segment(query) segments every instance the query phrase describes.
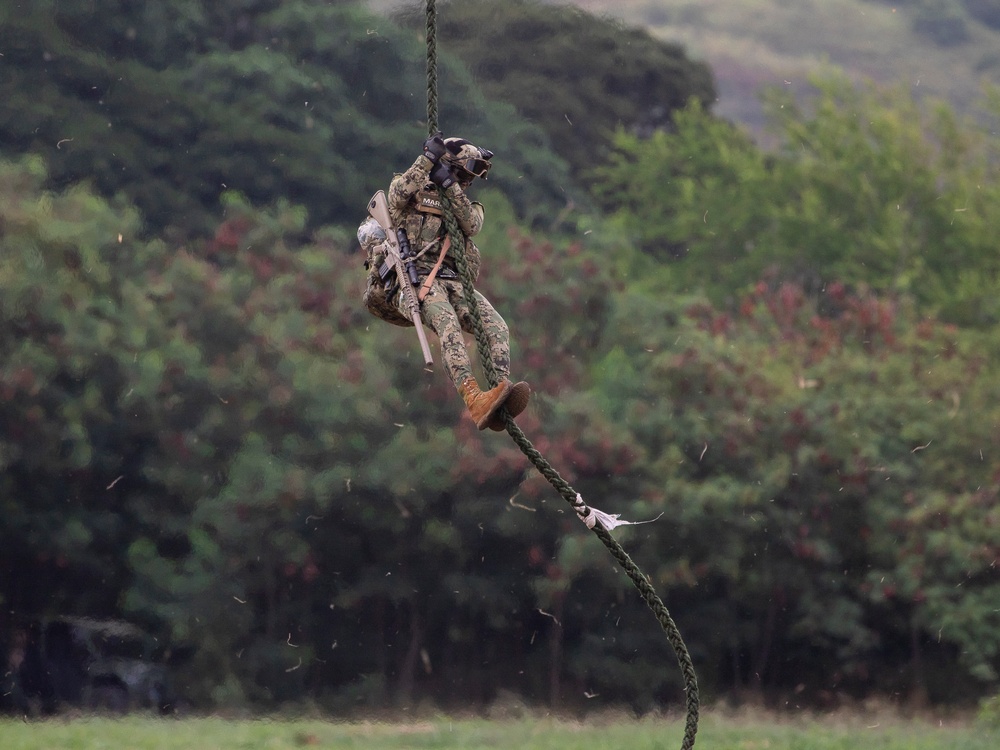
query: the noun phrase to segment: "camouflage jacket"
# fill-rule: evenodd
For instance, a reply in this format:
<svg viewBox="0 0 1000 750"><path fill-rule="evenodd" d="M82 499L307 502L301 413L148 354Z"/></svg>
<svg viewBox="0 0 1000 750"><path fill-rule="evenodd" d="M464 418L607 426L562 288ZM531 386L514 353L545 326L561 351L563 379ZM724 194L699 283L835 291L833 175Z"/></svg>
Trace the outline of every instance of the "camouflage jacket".
<svg viewBox="0 0 1000 750"><path fill-rule="evenodd" d="M421 155L408 170L393 177L387 198L391 218L396 226L404 227L414 252L420 253L426 249L416 262L420 275L426 275L437 261L443 239L447 233L443 218L437 187L429 181L430 160ZM466 236L466 258L474 280L478 277L481 253L471 239L482 229L484 218L484 209L481 203L470 201L456 181L447 191L456 220ZM453 251L450 247L442 267L453 273L457 273ZM443 271L442 276L451 275Z"/></svg>

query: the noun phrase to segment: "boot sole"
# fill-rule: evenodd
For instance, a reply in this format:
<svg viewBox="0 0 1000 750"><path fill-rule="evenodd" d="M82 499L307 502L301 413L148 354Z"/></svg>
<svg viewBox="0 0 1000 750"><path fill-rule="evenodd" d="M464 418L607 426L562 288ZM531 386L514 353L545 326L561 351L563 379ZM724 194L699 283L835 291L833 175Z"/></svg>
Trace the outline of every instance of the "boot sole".
<svg viewBox="0 0 1000 750"><path fill-rule="evenodd" d="M479 430L485 430L487 426L491 424L496 417L499 409L507 400L511 392L512 388L510 381L505 380L506 387L503 392L501 397L497 398L492 408L487 413L480 417L476 423Z"/></svg>
<svg viewBox="0 0 1000 750"><path fill-rule="evenodd" d="M528 404L531 392L530 386L524 380L514 384L508 395L501 405L506 407L511 417L515 418L523 412ZM493 414L487 426L492 430L500 432L506 430L506 421L498 408Z"/></svg>

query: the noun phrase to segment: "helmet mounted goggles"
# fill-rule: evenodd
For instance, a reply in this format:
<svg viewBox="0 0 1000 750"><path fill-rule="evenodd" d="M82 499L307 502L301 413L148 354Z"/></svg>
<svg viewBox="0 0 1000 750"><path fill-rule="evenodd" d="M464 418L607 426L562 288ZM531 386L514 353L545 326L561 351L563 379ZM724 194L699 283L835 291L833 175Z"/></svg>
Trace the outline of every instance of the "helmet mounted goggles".
<svg viewBox="0 0 1000 750"><path fill-rule="evenodd" d="M473 157L460 161L454 162L457 167L467 172L473 176L485 179L491 167L491 163L488 158L493 154L487 151L488 157L484 158Z"/></svg>
<svg viewBox="0 0 1000 750"><path fill-rule="evenodd" d="M449 162L458 169L466 173L470 176L485 179L491 167L491 160L494 152L476 146L465 139L457 138L447 138L444 142L450 153Z"/></svg>
<svg viewBox="0 0 1000 750"><path fill-rule="evenodd" d="M480 177L486 180L486 175L490 170L491 162L486 159L481 159L473 158L456 163L456 166L463 169L474 177Z"/></svg>

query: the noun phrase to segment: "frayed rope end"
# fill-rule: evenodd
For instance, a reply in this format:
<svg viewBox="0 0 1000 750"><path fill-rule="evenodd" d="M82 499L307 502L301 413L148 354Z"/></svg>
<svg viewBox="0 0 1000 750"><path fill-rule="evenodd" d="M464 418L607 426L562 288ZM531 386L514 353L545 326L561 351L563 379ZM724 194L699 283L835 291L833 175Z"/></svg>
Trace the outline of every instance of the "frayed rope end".
<svg viewBox="0 0 1000 750"><path fill-rule="evenodd" d="M581 495L577 493L574 508L577 514L589 529L593 530L596 524L600 524L603 529L610 531L620 526L637 525L654 522L662 517L662 513L654 519L636 522L620 520L620 514L610 514L585 504Z"/></svg>

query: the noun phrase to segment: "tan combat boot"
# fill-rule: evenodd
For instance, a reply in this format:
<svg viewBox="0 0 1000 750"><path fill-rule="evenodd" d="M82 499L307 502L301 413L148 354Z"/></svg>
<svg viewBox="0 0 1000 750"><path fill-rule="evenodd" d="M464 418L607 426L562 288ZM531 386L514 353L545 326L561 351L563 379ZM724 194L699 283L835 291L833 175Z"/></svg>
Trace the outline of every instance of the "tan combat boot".
<svg viewBox="0 0 1000 750"><path fill-rule="evenodd" d="M486 392L482 392L474 378L469 378L459 386L459 392L462 396L473 420L479 430L485 429L499 407L504 403L511 391L512 385L509 380L504 379L494 388Z"/></svg>
<svg viewBox="0 0 1000 750"><path fill-rule="evenodd" d="M506 408L512 418L515 418L524 411L529 401L531 390L528 384L524 381L520 381L512 386L510 393L503 404ZM494 413L487 426L492 430L500 432L506 430L506 422L499 409Z"/></svg>

